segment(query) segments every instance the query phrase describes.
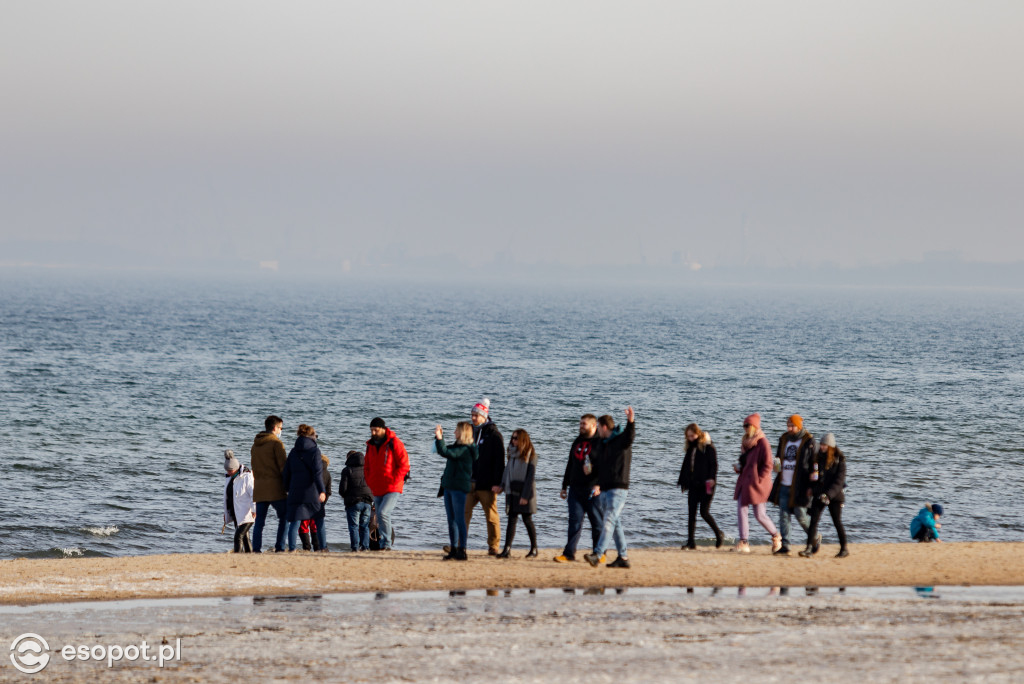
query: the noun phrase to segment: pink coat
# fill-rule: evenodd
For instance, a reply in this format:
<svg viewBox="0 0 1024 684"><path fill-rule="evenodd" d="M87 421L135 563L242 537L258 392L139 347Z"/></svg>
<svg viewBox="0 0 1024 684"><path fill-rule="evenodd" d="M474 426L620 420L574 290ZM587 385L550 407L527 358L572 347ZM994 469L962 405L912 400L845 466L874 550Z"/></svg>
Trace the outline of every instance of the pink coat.
<svg viewBox="0 0 1024 684"><path fill-rule="evenodd" d="M754 505L768 502L772 488L773 460L771 448L767 438L761 437L750 450L744 453L741 459L745 458L745 465L740 473L735 487L734 498L741 505Z"/></svg>

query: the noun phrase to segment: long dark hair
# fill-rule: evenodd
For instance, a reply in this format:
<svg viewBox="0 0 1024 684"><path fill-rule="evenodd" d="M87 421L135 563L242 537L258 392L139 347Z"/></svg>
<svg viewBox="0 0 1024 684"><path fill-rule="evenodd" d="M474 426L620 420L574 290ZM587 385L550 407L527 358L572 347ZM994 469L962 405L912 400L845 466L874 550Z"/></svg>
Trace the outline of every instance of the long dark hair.
<svg viewBox="0 0 1024 684"><path fill-rule="evenodd" d="M537 455L533 446L532 441L528 433L522 429L517 429L512 432L512 437L516 439L516 445L520 458L530 463L536 464L537 459Z"/></svg>

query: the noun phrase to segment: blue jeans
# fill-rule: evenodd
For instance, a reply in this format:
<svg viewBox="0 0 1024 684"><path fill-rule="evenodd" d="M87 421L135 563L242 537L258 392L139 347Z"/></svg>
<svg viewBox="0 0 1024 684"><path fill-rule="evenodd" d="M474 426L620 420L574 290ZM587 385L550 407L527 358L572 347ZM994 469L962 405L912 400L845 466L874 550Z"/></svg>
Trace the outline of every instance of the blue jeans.
<svg viewBox="0 0 1024 684"><path fill-rule="evenodd" d="M468 534L465 513L465 509L468 492L457 491L446 488L444 492L444 503L448 523L450 544L451 549L466 548Z"/></svg>
<svg viewBox="0 0 1024 684"><path fill-rule="evenodd" d="M252 544L254 553L262 553L262 535L270 507L275 511L278 521L274 550L280 552L284 550L286 527L286 498L281 500L256 503L256 518L253 530Z"/></svg>
<svg viewBox="0 0 1024 684"><path fill-rule="evenodd" d="M298 531L303 521L299 520L292 521L288 521L287 525L287 529L288 551L295 551L298 540Z"/></svg>
<svg viewBox="0 0 1024 684"><path fill-rule="evenodd" d="M589 519L592 535L592 544L596 548L602 527L602 519L601 510L597 503L597 498L590 497L589 490L570 487L567 494L568 514L568 530L567 543L562 554L568 558L574 558L578 543L582 533L584 514Z"/></svg>
<svg viewBox="0 0 1024 684"><path fill-rule="evenodd" d="M359 502L351 506L346 508L346 513L350 538L351 551L364 550L369 550L369 523L371 512L371 503Z"/></svg>
<svg viewBox="0 0 1024 684"><path fill-rule="evenodd" d="M807 507L799 507L789 508L787 505L789 498L791 486L781 485L779 493L779 529L782 539L782 544L784 548L788 548L790 544L791 520L791 516L795 514L798 522L803 530L807 533L811 522Z"/></svg>
<svg viewBox="0 0 1024 684"><path fill-rule="evenodd" d="M400 493L396 492L391 492L381 496L374 496L374 503L376 511L381 550L391 548L392 527L391 524L391 514L397 504Z"/></svg>
<svg viewBox="0 0 1024 684"><path fill-rule="evenodd" d="M601 492L598 498L598 504L602 512L603 523L600 536L594 550L595 555L601 556L608 547L609 541L613 538L619 557L627 558L627 546L621 522L621 514L625 505L629 489L611 489Z"/></svg>

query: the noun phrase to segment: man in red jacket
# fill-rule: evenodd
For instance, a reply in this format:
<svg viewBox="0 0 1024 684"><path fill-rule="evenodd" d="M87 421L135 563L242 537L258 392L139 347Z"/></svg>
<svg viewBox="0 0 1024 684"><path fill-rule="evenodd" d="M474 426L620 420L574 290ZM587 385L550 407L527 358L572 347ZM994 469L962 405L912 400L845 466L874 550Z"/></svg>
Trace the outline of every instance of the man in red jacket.
<svg viewBox="0 0 1024 684"><path fill-rule="evenodd" d="M376 417L370 423L371 439L366 442L366 450L364 462L364 477L373 497L376 510L380 548L384 551L392 550L392 539L391 514L397 503L410 469L408 453L404 445L393 430L389 429L382 418Z"/></svg>

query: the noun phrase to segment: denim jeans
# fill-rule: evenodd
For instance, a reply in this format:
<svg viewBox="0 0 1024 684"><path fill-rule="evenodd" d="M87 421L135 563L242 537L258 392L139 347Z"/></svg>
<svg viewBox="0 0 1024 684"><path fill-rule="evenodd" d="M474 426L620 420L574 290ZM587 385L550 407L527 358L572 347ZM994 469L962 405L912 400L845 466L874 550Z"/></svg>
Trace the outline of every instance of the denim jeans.
<svg viewBox="0 0 1024 684"><path fill-rule="evenodd" d="M613 538L619 557L627 558L627 547L621 520L621 514L625 505L629 489L611 489L600 492L598 503L601 509L603 521L602 530L596 546L593 552L598 556L602 555L608 547L609 543Z"/></svg>
<svg viewBox="0 0 1024 684"><path fill-rule="evenodd" d="M788 548L790 544L791 522L791 516L795 514L798 522L803 530L807 533L811 522L807 507L799 507L789 508L787 505L789 498L791 486L781 485L779 493L779 531L782 537L782 541L783 547Z"/></svg>
<svg viewBox="0 0 1024 684"><path fill-rule="evenodd" d="M391 492L380 496L374 496L374 503L376 510L380 546L382 550L391 548L392 529L391 522L391 514L397 504L400 493L396 492Z"/></svg>
<svg viewBox="0 0 1024 684"><path fill-rule="evenodd" d="M295 551L298 540L298 535L299 529L303 521L301 520L295 520L293 521L288 521L287 525L287 529L288 551Z"/></svg>
<svg viewBox="0 0 1024 684"><path fill-rule="evenodd" d="M350 538L351 551L363 550L364 551L369 549L369 523L371 512L371 503L359 502L351 506L346 508L346 514Z"/></svg>
<svg viewBox="0 0 1024 684"><path fill-rule="evenodd" d="M275 501L261 502L256 502L256 518L252 538L253 552L262 553L262 536L270 507L275 511L278 521L274 550L279 552L284 550L286 527L286 498Z"/></svg>
<svg viewBox="0 0 1024 684"><path fill-rule="evenodd" d="M592 545L596 548L602 527L602 515L596 497L590 497L589 490L570 487L567 494L568 514L568 536L563 555L569 558L574 558L578 543L582 533L584 514L589 519L592 535Z"/></svg>
<svg viewBox="0 0 1024 684"><path fill-rule="evenodd" d="M449 536L451 549L465 548L467 544L467 535L468 527L466 523L465 510L468 493L445 488L444 493L444 501L449 531Z"/></svg>

